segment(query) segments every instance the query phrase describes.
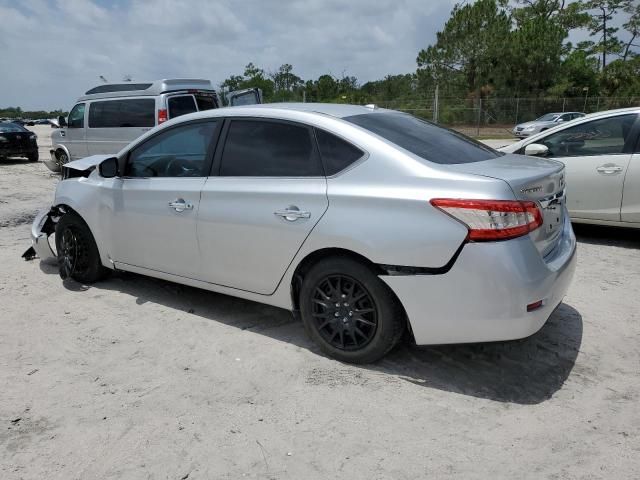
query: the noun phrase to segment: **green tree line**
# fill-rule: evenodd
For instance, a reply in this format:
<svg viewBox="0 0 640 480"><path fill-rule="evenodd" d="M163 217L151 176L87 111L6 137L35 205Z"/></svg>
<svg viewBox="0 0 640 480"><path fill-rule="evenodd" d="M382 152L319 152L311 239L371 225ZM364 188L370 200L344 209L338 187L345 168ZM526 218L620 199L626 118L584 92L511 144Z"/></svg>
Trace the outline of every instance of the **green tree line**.
<svg viewBox="0 0 640 480"><path fill-rule="evenodd" d="M463 2L455 5L448 20L437 34L435 43L418 52L416 72L387 76L382 79L361 84L354 76L324 74L314 80L306 80L295 74L291 64L283 64L274 72L268 72L250 62L242 75L232 75L221 83L224 92L251 87L262 88L265 102L306 100L312 102L371 103L393 101L399 109L404 101L431 96L437 84L441 96L475 99L490 97L570 97L593 96L626 97L640 95L640 3L636 0L586 0L570 2L562 0L479 0L474 3ZM578 29L589 32L589 40L573 44L568 41L570 32ZM613 26L613 18L623 16L622 28ZM619 38L621 30L626 31L625 42Z"/></svg>
<svg viewBox="0 0 640 480"><path fill-rule="evenodd" d="M5 108L0 108L0 118L9 118L36 119L49 119L56 118L61 115L64 116L68 115L68 113L61 110L47 111L42 110L34 111L24 111L19 107L7 107Z"/></svg>

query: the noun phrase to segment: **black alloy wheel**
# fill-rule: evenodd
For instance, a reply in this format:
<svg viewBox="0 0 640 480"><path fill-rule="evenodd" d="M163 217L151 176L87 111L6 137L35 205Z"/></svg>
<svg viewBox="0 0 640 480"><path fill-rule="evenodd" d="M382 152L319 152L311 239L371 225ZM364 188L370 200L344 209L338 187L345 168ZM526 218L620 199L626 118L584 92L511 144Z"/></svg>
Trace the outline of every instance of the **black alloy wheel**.
<svg viewBox="0 0 640 480"><path fill-rule="evenodd" d="M320 281L314 292L312 302L313 306L312 313L318 331L325 341L334 347L346 351L359 349L367 345L375 335L378 324L378 317L375 301L366 288L359 282L353 278L346 275L330 275Z"/></svg>

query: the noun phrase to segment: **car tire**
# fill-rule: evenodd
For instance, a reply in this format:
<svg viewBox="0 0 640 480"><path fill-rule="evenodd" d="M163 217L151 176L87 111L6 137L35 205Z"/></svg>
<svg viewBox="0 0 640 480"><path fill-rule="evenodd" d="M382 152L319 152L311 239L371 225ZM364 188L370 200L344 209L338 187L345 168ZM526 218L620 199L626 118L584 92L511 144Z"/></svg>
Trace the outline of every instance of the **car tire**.
<svg viewBox="0 0 640 480"><path fill-rule="evenodd" d="M31 162L36 162L39 160L39 156L37 152L36 153L28 155L28 161Z"/></svg>
<svg viewBox="0 0 640 480"><path fill-rule="evenodd" d="M60 149L56 151L56 159L58 160L58 164L61 166L69 162L69 158L67 154L64 150Z"/></svg>
<svg viewBox="0 0 640 480"><path fill-rule="evenodd" d="M81 283L93 283L106 277L110 271L102 265L97 245L89 228L82 218L73 212L64 213L56 225L55 238L60 276L64 279L70 277Z"/></svg>
<svg viewBox="0 0 640 480"><path fill-rule="evenodd" d="M317 262L304 276L299 299L301 315L307 333L325 354L341 361L361 364L375 362L384 356L398 343L404 332L406 323L403 309L391 290L377 275L371 267L348 257L330 257Z"/></svg>

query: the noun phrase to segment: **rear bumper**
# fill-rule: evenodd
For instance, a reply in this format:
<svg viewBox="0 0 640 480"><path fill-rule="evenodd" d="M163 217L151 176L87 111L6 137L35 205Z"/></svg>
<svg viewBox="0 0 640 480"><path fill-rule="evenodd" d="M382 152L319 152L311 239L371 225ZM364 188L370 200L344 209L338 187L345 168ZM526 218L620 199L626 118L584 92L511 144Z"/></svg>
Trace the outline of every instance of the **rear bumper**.
<svg viewBox="0 0 640 480"><path fill-rule="evenodd" d="M31 235L32 245L36 253L40 259L44 260L57 257L53 251L49 243L48 238L53 227L52 223L53 221L50 216L51 210L47 209L40 212L35 218L31 228Z"/></svg>
<svg viewBox="0 0 640 480"><path fill-rule="evenodd" d="M37 144L33 146L13 147L0 147L0 157L26 156L30 156L38 153L38 149Z"/></svg>
<svg viewBox="0 0 640 480"><path fill-rule="evenodd" d="M448 273L440 275L380 276L396 294L405 308L417 344L441 344L509 340L527 337L540 329L566 294L574 273L576 262L576 239L567 216L560 242L544 260L529 238L525 237L503 242L471 243L465 245L456 262ZM527 312L527 305L543 300L543 305L532 312Z"/></svg>

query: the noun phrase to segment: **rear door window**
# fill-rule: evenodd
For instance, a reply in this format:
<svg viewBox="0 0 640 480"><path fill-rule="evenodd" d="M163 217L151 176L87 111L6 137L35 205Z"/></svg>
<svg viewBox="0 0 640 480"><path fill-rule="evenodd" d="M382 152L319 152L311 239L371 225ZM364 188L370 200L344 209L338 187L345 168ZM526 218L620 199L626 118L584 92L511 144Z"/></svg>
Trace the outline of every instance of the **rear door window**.
<svg viewBox="0 0 640 480"><path fill-rule="evenodd" d="M403 113L379 112L345 117L344 120L361 127L414 154L427 161L442 164L457 164L477 162L498 157L502 154L491 148L459 133Z"/></svg>
<svg viewBox="0 0 640 480"><path fill-rule="evenodd" d="M179 116L195 112L197 109L194 97L191 95L181 95L169 97L168 102L169 118L175 118Z"/></svg>
<svg viewBox="0 0 640 480"><path fill-rule="evenodd" d="M217 104L215 95L213 93L199 92L194 94L197 105L199 111L202 111L216 108Z"/></svg>
<svg viewBox="0 0 640 480"><path fill-rule="evenodd" d="M220 176L288 177L301 177L318 176L323 175L319 160L314 149L311 129L305 126L287 123L257 120L232 120L229 127L221 159Z"/></svg>
<svg viewBox="0 0 640 480"><path fill-rule="evenodd" d="M332 134L322 130L316 129L316 136L320 153L324 166L327 177L333 175L343 170L364 156L364 152L348 142Z"/></svg>
<svg viewBox="0 0 640 480"><path fill-rule="evenodd" d="M142 99L131 99L99 101L91 102L89 110L89 128L111 128L134 127L151 127L155 126L155 99L149 98Z"/></svg>

